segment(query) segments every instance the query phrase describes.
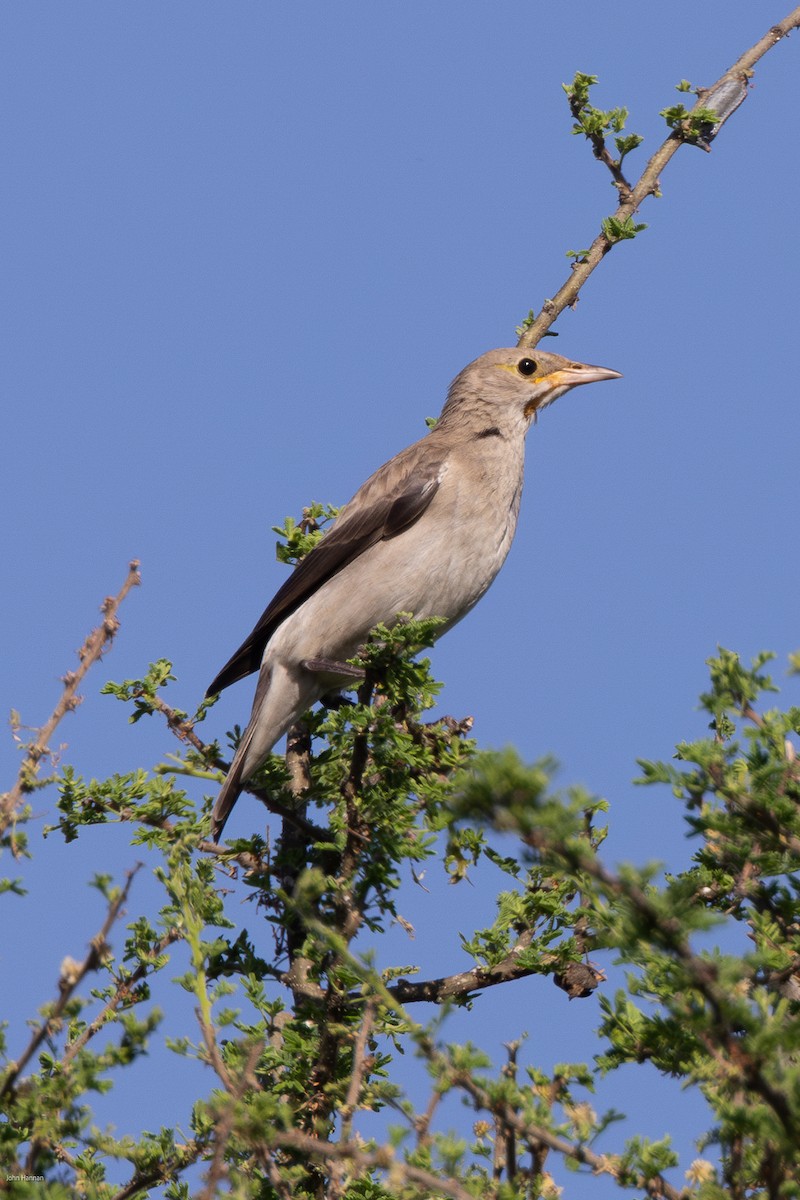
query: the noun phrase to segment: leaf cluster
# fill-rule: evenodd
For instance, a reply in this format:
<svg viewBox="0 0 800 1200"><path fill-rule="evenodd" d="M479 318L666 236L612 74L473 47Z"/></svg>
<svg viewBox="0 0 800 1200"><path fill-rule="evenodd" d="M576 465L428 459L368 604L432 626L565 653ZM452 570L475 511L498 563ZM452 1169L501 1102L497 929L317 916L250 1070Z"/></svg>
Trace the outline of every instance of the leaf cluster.
<svg viewBox="0 0 800 1200"><path fill-rule="evenodd" d="M614 144L619 157L610 163L618 170L626 156L644 142L643 136L633 133L623 134L629 115L628 109L624 107L602 110L593 105L590 98L591 89L598 83L598 76L578 72L571 83L562 85L567 97L574 122L572 129L573 136L583 134L593 145L595 156L602 159L605 151L605 134L614 133Z"/></svg>

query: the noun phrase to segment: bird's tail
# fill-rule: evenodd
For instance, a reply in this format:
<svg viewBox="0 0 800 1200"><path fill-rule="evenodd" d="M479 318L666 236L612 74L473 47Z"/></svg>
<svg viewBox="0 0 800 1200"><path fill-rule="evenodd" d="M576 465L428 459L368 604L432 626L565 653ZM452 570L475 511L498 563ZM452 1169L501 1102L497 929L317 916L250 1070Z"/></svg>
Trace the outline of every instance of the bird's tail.
<svg viewBox="0 0 800 1200"><path fill-rule="evenodd" d="M263 668L259 679L250 720L237 748L226 778L215 803L211 817L211 834L212 840L218 843L231 812L249 777L259 764L250 757L253 740L261 721L263 705L270 687L272 676L271 670ZM266 747L264 751L265 756L280 733Z"/></svg>
<svg viewBox="0 0 800 1200"><path fill-rule="evenodd" d="M242 756L238 763L234 760L217 798L211 815L211 837L214 842L218 843L222 835L225 825L246 781L242 776L242 768L244 757Z"/></svg>
<svg viewBox="0 0 800 1200"><path fill-rule="evenodd" d="M238 746L229 771L215 803L211 819L211 831L213 839L218 842L235 803L249 779L266 760L274 745L306 709L318 698L322 691L312 673L304 671L288 673L281 664L269 663L263 665L259 677L250 720Z"/></svg>

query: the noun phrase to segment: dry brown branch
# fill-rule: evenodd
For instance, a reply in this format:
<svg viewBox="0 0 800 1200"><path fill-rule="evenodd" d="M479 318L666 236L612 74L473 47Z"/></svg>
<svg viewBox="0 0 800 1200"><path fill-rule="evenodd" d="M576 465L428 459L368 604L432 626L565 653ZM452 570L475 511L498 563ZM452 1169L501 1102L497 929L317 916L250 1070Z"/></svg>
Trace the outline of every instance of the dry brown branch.
<svg viewBox="0 0 800 1200"><path fill-rule="evenodd" d="M138 559L129 564L128 576L116 597L107 597L101 606L103 622L90 633L78 653L79 667L63 676L64 689L55 709L46 723L36 733L36 737L27 747L17 778L11 790L0 799L0 835L4 832L13 819L25 796L35 788L41 763L50 754L49 743L54 732L66 713L74 711L81 701L77 691L88 670L100 659L111 644L120 626L117 614L121 604L131 589L141 583ZM13 835L10 846L15 853Z"/></svg>
<svg viewBox="0 0 800 1200"><path fill-rule="evenodd" d="M714 108L720 119L714 127L716 133L739 105L729 97L732 90L743 98L754 66L768 51L791 32L800 27L800 6L781 21L774 25L722 75L710 89L702 89L691 113L704 108ZM584 284L616 242L601 232L594 240L585 256L574 264L567 279L553 298L544 300L539 314L519 338L519 345L529 349L535 347L565 308L574 305ZM622 223L632 217L647 198L658 193L660 175L672 157L687 140L683 132L676 130L670 134L648 162L638 182L629 190L624 186L620 191L620 204L612 216Z"/></svg>
<svg viewBox="0 0 800 1200"><path fill-rule="evenodd" d="M59 996L55 1001L50 1014L34 1033L28 1045L19 1058L11 1064L0 1086L0 1099L10 1091L27 1064L47 1037L58 1029L62 1015L70 999L86 975L100 966L108 950L107 936L125 906L132 881L142 864L139 864L127 873L125 886L116 898L110 902L106 917L100 929L91 940L89 951L81 964L70 960L64 960L59 981Z"/></svg>

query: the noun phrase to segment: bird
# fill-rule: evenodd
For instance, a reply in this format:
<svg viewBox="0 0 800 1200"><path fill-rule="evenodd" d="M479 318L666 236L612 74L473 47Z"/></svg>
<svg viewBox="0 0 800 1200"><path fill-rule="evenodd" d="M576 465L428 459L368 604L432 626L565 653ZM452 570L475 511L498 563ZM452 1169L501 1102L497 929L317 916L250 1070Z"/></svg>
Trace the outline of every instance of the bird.
<svg viewBox="0 0 800 1200"><path fill-rule="evenodd" d="M541 411L566 392L579 385L622 377L618 371L573 361L556 354L503 347L486 352L463 369L451 383L440 417L424 437L400 452L371 475L339 513L330 530L300 562L280 588L245 641L216 675L206 694L209 698L255 671L259 672L252 712L214 806L211 819L212 839L218 843L237 797L283 735L315 703L331 692L352 687L356 670L348 663L377 624L393 624L398 614L441 618L437 638L459 622L485 593L502 566L515 534L523 483L526 433Z"/></svg>

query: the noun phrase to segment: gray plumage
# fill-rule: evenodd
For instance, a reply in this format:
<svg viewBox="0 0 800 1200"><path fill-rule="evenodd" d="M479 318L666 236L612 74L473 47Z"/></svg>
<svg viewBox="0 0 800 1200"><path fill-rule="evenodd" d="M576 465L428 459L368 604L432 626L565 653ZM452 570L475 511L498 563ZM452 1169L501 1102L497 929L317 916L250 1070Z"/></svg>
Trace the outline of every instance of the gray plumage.
<svg viewBox="0 0 800 1200"><path fill-rule="evenodd" d="M392 623L399 612L446 619L438 637L465 616L490 586L508 553L515 532L523 483L525 435L538 412L575 385L620 377L616 371L573 362L554 354L516 349L490 350L465 368L453 381L439 421L426 437L405 449L374 473L340 512L329 533L297 566L241 647L217 675L207 692L211 695L258 669L259 676L252 713L212 813L212 837L218 840L240 791L290 726L321 697L352 682L352 675L336 667L352 657L377 623Z"/></svg>

